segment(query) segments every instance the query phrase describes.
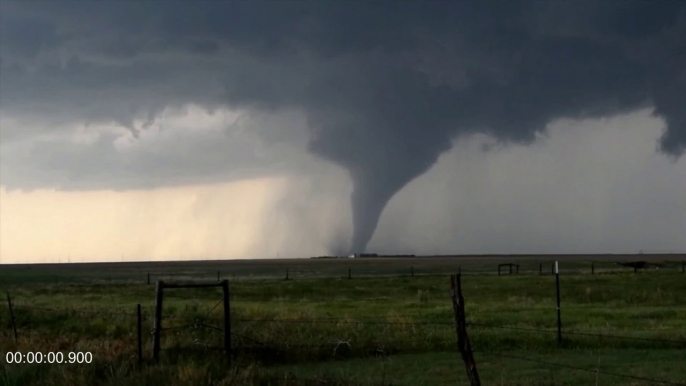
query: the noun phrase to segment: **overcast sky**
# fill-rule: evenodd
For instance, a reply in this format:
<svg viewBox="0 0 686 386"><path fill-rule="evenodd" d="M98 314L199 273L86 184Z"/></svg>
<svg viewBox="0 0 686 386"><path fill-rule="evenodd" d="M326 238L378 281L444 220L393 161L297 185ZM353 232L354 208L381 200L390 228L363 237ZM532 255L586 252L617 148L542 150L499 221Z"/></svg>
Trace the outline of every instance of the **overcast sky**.
<svg viewBox="0 0 686 386"><path fill-rule="evenodd" d="M374 2L22 1L0 1L0 251L2 262L143 259L296 257L356 251L415 253L493 253L686 251L686 3L682 1L552 1Z"/></svg>

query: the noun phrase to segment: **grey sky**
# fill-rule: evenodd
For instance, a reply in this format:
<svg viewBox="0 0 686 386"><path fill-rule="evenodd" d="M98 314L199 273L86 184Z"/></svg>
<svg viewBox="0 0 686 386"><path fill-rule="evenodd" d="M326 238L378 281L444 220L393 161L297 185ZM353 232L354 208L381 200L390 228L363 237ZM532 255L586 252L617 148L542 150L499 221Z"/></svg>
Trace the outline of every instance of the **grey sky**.
<svg viewBox="0 0 686 386"><path fill-rule="evenodd" d="M121 190L234 180L273 175L306 175L317 172L322 159L346 168L352 181L352 246L346 249L362 250L367 245L390 198L434 166L441 155L455 152L454 144L481 132L499 143L531 150L550 123L560 119L604 118L639 110L652 112L664 125L655 137L655 150L680 174L686 142L686 5L683 1L467 2L306 2L77 1L21 2L3 0L0 5L0 173L4 188L116 189ZM189 105L217 114L187 111ZM620 210L633 213L635 204L627 203ZM211 122L212 130L197 128L200 122ZM684 187L677 180L666 190ZM481 164L489 155L470 161ZM184 114L198 119L183 121Z"/></svg>

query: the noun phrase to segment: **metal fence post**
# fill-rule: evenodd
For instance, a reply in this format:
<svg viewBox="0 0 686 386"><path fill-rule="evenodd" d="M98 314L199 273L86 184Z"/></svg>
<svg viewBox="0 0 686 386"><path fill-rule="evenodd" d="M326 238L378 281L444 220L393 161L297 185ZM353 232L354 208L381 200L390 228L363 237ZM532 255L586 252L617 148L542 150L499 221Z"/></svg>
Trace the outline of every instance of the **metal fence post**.
<svg viewBox="0 0 686 386"><path fill-rule="evenodd" d="M558 343L562 343L561 317L561 313L560 304L561 302L560 289L559 270L558 263L556 260L554 267L556 278L556 284L557 306L557 316L558 338Z"/></svg>
<svg viewBox="0 0 686 386"><path fill-rule="evenodd" d="M8 305L9 309L10 319L12 326L14 335L14 339L15 343L17 342L18 338L17 334L16 323L12 305L11 298L9 294L9 292L7 292L7 297Z"/></svg>
<svg viewBox="0 0 686 386"><path fill-rule="evenodd" d="M229 281L225 279L222 283L223 298L224 314L224 346L229 366L231 365L232 348L231 347L231 334L230 311L230 300Z"/></svg>
<svg viewBox="0 0 686 386"><path fill-rule="evenodd" d="M141 308L141 304L137 304L137 332L138 354L138 362L139 366L142 365L142 330L142 321Z"/></svg>
<svg viewBox="0 0 686 386"><path fill-rule="evenodd" d="M163 296L164 282L159 279L156 283L156 295L155 308L154 331L153 350L153 357L154 361L158 361L159 357L160 345L160 337L162 326L162 314Z"/></svg>

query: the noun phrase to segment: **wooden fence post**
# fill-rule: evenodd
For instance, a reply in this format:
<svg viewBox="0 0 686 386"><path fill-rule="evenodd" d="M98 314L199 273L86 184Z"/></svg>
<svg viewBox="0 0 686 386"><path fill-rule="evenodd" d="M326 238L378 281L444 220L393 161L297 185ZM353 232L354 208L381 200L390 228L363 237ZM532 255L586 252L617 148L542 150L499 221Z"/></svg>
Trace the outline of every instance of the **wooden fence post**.
<svg viewBox="0 0 686 386"><path fill-rule="evenodd" d="M592 261L591 272L593 275L594 273L594 264Z"/></svg>
<svg viewBox="0 0 686 386"><path fill-rule="evenodd" d="M285 279L287 282L289 279L289 270L287 267Z"/></svg>
<svg viewBox="0 0 686 386"><path fill-rule="evenodd" d="M561 312L560 305L561 301L560 290L559 271L558 262L556 261L554 265L554 269L556 277L556 286L557 308L557 316L558 338L558 343L562 343L561 317Z"/></svg>
<svg viewBox="0 0 686 386"><path fill-rule="evenodd" d="M461 290L461 275L452 274L451 277L452 300L457 338L458 349L465 364L468 378L471 386L480 386L480 381L469 339L466 327L466 320L464 304L464 299Z"/></svg>
<svg viewBox="0 0 686 386"><path fill-rule="evenodd" d="M147 276L147 283L149 286L150 282L150 274L148 271Z"/></svg>
<svg viewBox="0 0 686 386"><path fill-rule="evenodd" d="M160 335L162 327L162 314L163 296L164 282L159 279L156 283L156 295L155 308L154 331L153 350L153 358L156 363L159 357L160 345Z"/></svg>
<svg viewBox="0 0 686 386"><path fill-rule="evenodd" d="M414 273L413 266L411 266L411 277L414 277Z"/></svg>
<svg viewBox="0 0 686 386"><path fill-rule="evenodd" d="M139 366L142 365L142 359L143 361L142 352L142 321L141 308L141 304L137 304L137 331L138 353L138 362Z"/></svg>
<svg viewBox="0 0 686 386"><path fill-rule="evenodd" d="M686 261L682 260L682 273L684 273L686 268L685 269L686 265Z"/></svg>
<svg viewBox="0 0 686 386"><path fill-rule="evenodd" d="M230 300L229 281L225 279L222 283L223 298L224 314L224 346L229 366L231 365L232 348L231 347L231 334L230 311Z"/></svg>
<svg viewBox="0 0 686 386"><path fill-rule="evenodd" d="M7 297L8 305L9 309L10 319L12 326L14 335L14 339L15 343L18 341L16 325L11 299L11 298L8 291L7 293Z"/></svg>
<svg viewBox="0 0 686 386"><path fill-rule="evenodd" d="M220 282L220 271L217 271L217 282Z"/></svg>
<svg viewBox="0 0 686 386"><path fill-rule="evenodd" d="M349 268L348 271L348 279L350 280L352 278L351 273L351 268Z"/></svg>
<svg viewBox="0 0 686 386"><path fill-rule="evenodd" d="M539 275L542 275L542 268L543 264L541 263L539 263Z"/></svg>

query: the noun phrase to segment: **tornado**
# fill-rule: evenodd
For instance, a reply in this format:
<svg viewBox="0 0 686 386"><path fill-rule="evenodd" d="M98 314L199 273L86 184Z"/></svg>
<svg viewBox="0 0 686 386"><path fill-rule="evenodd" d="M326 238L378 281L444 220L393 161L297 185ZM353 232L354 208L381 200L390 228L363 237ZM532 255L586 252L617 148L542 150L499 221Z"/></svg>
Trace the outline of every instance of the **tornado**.
<svg viewBox="0 0 686 386"><path fill-rule="evenodd" d="M557 3L542 8L536 2L478 3L417 5L409 12L418 15L411 22L398 15L399 11L386 3L376 12L396 34L390 39L368 37L375 47L359 41L345 71L335 66L310 89L307 104L312 136L310 151L349 170L353 186L351 204L353 223L352 252L364 252L375 231L384 209L393 196L413 179L425 173L458 137L475 133L484 133L501 142L530 143L555 119L606 117L652 105L656 116L664 117L666 129L658 145L662 152L678 159L686 148L686 7L683 2L605 2L594 8L583 2L584 12L575 14L576 5ZM634 30L632 19L646 22Z"/></svg>

